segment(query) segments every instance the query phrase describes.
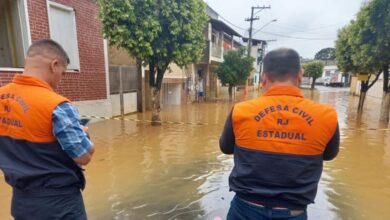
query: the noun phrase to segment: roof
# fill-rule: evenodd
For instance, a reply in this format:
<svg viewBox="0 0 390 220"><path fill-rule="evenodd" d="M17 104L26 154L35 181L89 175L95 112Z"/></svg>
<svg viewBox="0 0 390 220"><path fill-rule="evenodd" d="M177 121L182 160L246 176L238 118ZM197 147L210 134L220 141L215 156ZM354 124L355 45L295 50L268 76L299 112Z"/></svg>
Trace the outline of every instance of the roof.
<svg viewBox="0 0 390 220"><path fill-rule="evenodd" d="M219 15L217 12L208 5L207 6L207 13L210 18L214 19L218 19Z"/></svg>
<svg viewBox="0 0 390 220"><path fill-rule="evenodd" d="M268 41L257 39L252 39L252 45L257 46L255 45L261 44L265 44L266 46L267 42ZM244 42L248 42L249 38L244 37L242 38Z"/></svg>
<svg viewBox="0 0 390 220"><path fill-rule="evenodd" d="M238 47L240 47L244 45L240 42L236 40L233 40L235 45ZM226 34L225 33L225 38L224 39L231 41L232 37L230 35Z"/></svg>
<svg viewBox="0 0 390 220"><path fill-rule="evenodd" d="M219 20L211 18L210 21L213 27L215 27L215 28L223 31L227 34L235 36L241 37L241 35L229 26L223 22Z"/></svg>

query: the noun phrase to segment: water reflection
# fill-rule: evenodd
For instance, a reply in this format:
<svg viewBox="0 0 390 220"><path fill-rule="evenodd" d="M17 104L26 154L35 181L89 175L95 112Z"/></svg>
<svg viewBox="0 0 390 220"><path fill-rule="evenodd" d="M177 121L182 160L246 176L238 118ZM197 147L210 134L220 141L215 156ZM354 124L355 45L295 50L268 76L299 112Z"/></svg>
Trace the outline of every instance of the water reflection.
<svg viewBox="0 0 390 220"><path fill-rule="evenodd" d="M86 173L88 182L84 196L90 219L212 219L216 216L225 217L233 194L228 192L228 177L233 164L232 156L221 155L218 146L218 139L226 117L232 106L227 102L221 101L217 103L203 103L178 107L168 107L163 110L162 120L192 122L205 122L209 125L179 125L165 124L160 127L152 127L147 123L126 122L111 120L98 122L90 126L90 132L98 149L91 165L87 167ZM315 92L304 90L306 97L332 105L337 109L340 120L342 147L339 157L334 161L325 164L316 202L309 209L309 219L390 219L390 210L386 206L390 201L390 138L389 131L366 130L355 130L380 127L386 127L377 122L380 104L367 99L365 112L360 122L356 120L356 109L358 98L350 97L346 89L320 88ZM10 188L0 181L0 219L9 219ZM129 117L148 120L151 116L147 113L129 116ZM257 96L252 93L250 97Z"/></svg>

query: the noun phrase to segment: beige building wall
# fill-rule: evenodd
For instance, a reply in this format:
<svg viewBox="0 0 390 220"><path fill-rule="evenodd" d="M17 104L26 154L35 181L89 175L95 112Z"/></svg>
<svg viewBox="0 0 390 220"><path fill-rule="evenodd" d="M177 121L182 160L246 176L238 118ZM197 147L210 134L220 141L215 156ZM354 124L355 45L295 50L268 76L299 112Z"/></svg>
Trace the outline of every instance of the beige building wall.
<svg viewBox="0 0 390 220"><path fill-rule="evenodd" d="M172 78L176 79L179 78L183 78L183 79L187 78L186 74L186 70L184 67L183 69L181 68L177 65L173 63L169 65L169 69L165 72L165 74L164 78Z"/></svg>
<svg viewBox="0 0 390 220"><path fill-rule="evenodd" d="M356 77L352 77L351 80L350 93L354 95L358 95L357 90L358 92L358 78Z"/></svg>
<svg viewBox="0 0 390 220"><path fill-rule="evenodd" d="M383 94L383 77L381 76L378 80L369 90L366 96L373 100L380 102L381 102ZM350 91L353 95L360 95L360 81L357 80L357 77L352 77Z"/></svg>
<svg viewBox="0 0 390 220"><path fill-rule="evenodd" d="M130 56L125 49L121 48L117 48L116 46L110 46L109 48L108 55L109 61L109 65L116 65L118 66L123 65L127 66L136 65L136 59Z"/></svg>
<svg viewBox="0 0 390 220"><path fill-rule="evenodd" d="M367 94L367 96L380 102L382 101L383 91L383 79L378 79L378 80L370 89Z"/></svg>

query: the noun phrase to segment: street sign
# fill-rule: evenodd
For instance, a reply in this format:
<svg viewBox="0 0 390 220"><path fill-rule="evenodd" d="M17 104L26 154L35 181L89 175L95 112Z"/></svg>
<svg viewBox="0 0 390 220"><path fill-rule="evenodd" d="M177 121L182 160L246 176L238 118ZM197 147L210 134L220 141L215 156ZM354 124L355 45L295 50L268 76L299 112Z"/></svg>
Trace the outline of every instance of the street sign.
<svg viewBox="0 0 390 220"><path fill-rule="evenodd" d="M368 81L369 79L369 74L367 73L358 73L357 76L359 81Z"/></svg>

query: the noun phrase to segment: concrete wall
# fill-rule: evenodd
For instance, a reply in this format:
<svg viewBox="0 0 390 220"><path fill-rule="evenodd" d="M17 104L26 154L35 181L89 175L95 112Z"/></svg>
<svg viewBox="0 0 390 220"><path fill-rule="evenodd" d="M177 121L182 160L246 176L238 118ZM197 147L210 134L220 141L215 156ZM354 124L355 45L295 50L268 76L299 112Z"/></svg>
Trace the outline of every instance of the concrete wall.
<svg viewBox="0 0 390 220"><path fill-rule="evenodd" d="M124 96L124 112L125 114L137 112L137 94L136 92L133 92L129 93L125 93ZM110 95L111 102L112 108L112 116L116 116L120 115L120 96L118 95Z"/></svg>
<svg viewBox="0 0 390 220"><path fill-rule="evenodd" d="M80 115L91 116L106 117L110 117L112 116L112 112L111 101L107 99L103 100L84 101L80 101L71 103L77 107L80 114Z"/></svg>
<svg viewBox="0 0 390 220"><path fill-rule="evenodd" d="M88 116L107 117L111 117L120 115L120 100L119 95L110 95L110 99L100 100L87 101L83 101L73 102L72 104L76 106L81 116ZM124 106L125 114L137 112L137 92L133 92L129 93L124 93Z"/></svg>
<svg viewBox="0 0 390 220"><path fill-rule="evenodd" d="M360 83L358 88L358 81L357 77L352 77L351 80L350 93L356 95L360 94L357 92L360 88Z"/></svg>
<svg viewBox="0 0 390 220"><path fill-rule="evenodd" d="M377 102L381 102L383 94L383 77L380 77L376 83L370 88L367 94L367 97L377 101ZM357 80L357 77L352 77L350 92L355 95L360 95L360 81Z"/></svg>
<svg viewBox="0 0 390 220"><path fill-rule="evenodd" d="M367 94L367 96L380 102L382 101L383 91L383 79L378 79L378 80L370 89Z"/></svg>

